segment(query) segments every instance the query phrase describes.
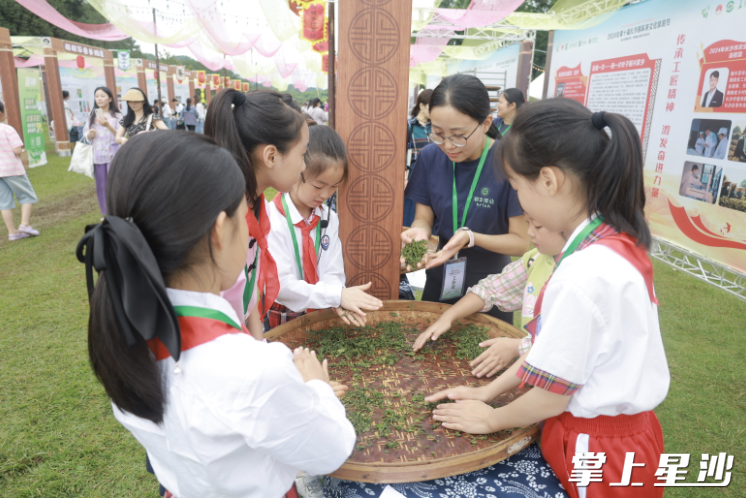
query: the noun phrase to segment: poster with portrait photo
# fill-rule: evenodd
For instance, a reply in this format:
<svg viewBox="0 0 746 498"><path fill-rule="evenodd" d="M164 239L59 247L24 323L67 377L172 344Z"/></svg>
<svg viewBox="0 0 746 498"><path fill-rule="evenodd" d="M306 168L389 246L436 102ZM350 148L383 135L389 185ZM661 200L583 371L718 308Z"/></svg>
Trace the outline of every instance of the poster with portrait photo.
<svg viewBox="0 0 746 498"><path fill-rule="evenodd" d="M715 165L687 161L684 165L681 178L679 190L679 195L711 204L715 203L719 189L723 168Z"/></svg>
<svg viewBox="0 0 746 498"><path fill-rule="evenodd" d="M559 98L564 97L565 91L565 83L559 83L557 86L556 93L556 97Z"/></svg>
<svg viewBox="0 0 746 498"><path fill-rule="evenodd" d="M728 154L728 160L736 162L746 163L746 121L739 123L737 122L733 128L733 132L731 136Z"/></svg>
<svg viewBox="0 0 746 498"><path fill-rule="evenodd" d="M700 94L701 96L700 107L705 108L717 108L723 105L728 79L729 69L726 67L707 69L705 76L704 83Z"/></svg>
<svg viewBox="0 0 746 498"><path fill-rule="evenodd" d="M728 168L724 174L720 191L718 202L719 206L740 211L746 213L746 171L740 169Z"/></svg>
<svg viewBox="0 0 746 498"><path fill-rule="evenodd" d="M705 119L694 118L692 122L689 139L687 145L687 154L691 156L697 156L706 158L725 159L727 154L728 144L728 138L732 124L731 120Z"/></svg>

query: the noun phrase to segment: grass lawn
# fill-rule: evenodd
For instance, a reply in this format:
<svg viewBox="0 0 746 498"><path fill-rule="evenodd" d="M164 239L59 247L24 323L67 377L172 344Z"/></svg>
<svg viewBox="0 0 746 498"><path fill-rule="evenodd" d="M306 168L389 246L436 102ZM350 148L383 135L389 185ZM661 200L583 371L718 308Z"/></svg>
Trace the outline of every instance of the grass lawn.
<svg viewBox="0 0 746 498"><path fill-rule="evenodd" d="M66 171L68 159L49 154L50 165L30 170L29 175L41 201L35 206L31 223L43 232L40 237L9 243L4 231L0 243L0 497L157 497L155 478L144 471L144 450L113 418L109 402L91 372L87 360L86 332L88 308L83 265L76 261L74 251L85 225L100 219L92 180ZM695 481L701 453L726 452L735 456L734 478L728 488L669 488L666 497L737 497L745 495L746 429L746 384L744 380L746 303L655 261L655 283L660 302L660 321L672 376L670 395L656 411L662 424L667 453L692 453L688 480Z"/></svg>

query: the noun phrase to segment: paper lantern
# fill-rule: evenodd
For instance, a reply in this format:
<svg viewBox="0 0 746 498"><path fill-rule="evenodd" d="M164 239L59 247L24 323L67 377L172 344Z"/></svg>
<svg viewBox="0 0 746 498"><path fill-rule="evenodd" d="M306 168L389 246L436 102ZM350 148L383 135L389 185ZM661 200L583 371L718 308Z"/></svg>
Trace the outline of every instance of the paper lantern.
<svg viewBox="0 0 746 498"><path fill-rule="evenodd" d="M85 59L82 55L78 55L76 58L76 63L78 68L80 69L84 69L85 67Z"/></svg>
<svg viewBox="0 0 746 498"><path fill-rule="evenodd" d="M214 88L219 88L221 85L221 78L219 74L212 74L211 77L211 86Z"/></svg>
<svg viewBox="0 0 746 498"><path fill-rule="evenodd" d="M303 9L303 38L310 41L321 41L324 37L326 3L322 1L316 2Z"/></svg>
<svg viewBox="0 0 746 498"><path fill-rule="evenodd" d="M224 76L224 88L231 88L231 78L226 76L225 78Z"/></svg>
<svg viewBox="0 0 746 498"><path fill-rule="evenodd" d="M199 85L204 85L206 82L206 75L205 71L197 71L197 81Z"/></svg>
<svg viewBox="0 0 746 498"><path fill-rule="evenodd" d="M322 71L326 73L330 72L329 71L329 54L327 53L322 56Z"/></svg>
<svg viewBox="0 0 746 498"><path fill-rule="evenodd" d="M241 91L242 89L242 83L240 80L236 80L232 83L234 83L234 89L238 91Z"/></svg>

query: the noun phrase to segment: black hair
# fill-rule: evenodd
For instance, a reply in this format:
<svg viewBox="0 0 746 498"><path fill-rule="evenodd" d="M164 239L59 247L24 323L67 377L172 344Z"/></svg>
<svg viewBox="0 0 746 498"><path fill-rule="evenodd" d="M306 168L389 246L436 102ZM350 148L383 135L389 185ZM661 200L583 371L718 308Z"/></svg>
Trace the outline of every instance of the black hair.
<svg viewBox="0 0 746 498"><path fill-rule="evenodd" d="M96 92L100 90L107 94L111 101L109 105L109 112L112 117L116 117L119 113L117 104L114 96L111 90L106 87L102 86L103 87L97 87L94 91L94 105L89 117L89 127L93 126L96 117L95 113L95 109L98 109L98 106L95 100L95 96Z"/></svg>
<svg viewBox="0 0 746 498"><path fill-rule="evenodd" d="M150 114L152 114L154 111L147 100L146 95L140 88L131 88L142 93L144 99L143 101L143 113L142 120L146 120ZM136 117L134 112L129 105L129 101L127 104L128 110L123 120L123 126L127 128L135 124L135 119Z"/></svg>
<svg viewBox="0 0 746 498"><path fill-rule="evenodd" d="M514 88L510 88L505 90L501 94L501 96L504 96L506 100L509 104L516 104L516 110L522 106L526 101L523 93L520 89Z"/></svg>
<svg viewBox="0 0 746 498"><path fill-rule="evenodd" d="M429 105L430 100L433 90L429 89L426 89L419 93L415 104L410 112L411 117L415 117L419 114L420 110L421 104Z"/></svg>
<svg viewBox="0 0 746 498"><path fill-rule="evenodd" d="M138 227L151 250L166 284L178 272L188 271L197 262L203 260L207 253L211 254L209 236L217 216L222 212L232 217L243 199L242 174L232 155L207 137L190 135L174 131L167 131L160 134L137 134L115 155L107 182L107 210L110 215L132 220ZM130 348L118 323L108 288L107 271L99 275L90 304L88 343L90 364L95 374L116 406L123 410L156 423L162 422L166 399L160 372L142 336L135 334L135 344Z"/></svg>
<svg viewBox="0 0 746 498"><path fill-rule="evenodd" d="M287 105L298 112L302 112L301 109L294 100L291 94L283 93L281 96L282 101Z"/></svg>
<svg viewBox="0 0 746 498"><path fill-rule="evenodd" d="M433 92L430 99L430 110L436 107L451 105L459 112L468 116L480 123L484 122L490 114L491 110L489 95L485 86L479 79L472 75L457 73L443 79ZM487 136L494 139L498 138L499 133L494 121L487 132Z"/></svg>
<svg viewBox="0 0 746 498"><path fill-rule="evenodd" d="M698 170L699 169L698 165L694 164L691 169L691 171L695 170L696 169Z"/></svg>
<svg viewBox="0 0 746 498"><path fill-rule="evenodd" d="M63 99L65 99L69 97L69 92L67 90L63 90L62 93Z"/></svg>
<svg viewBox="0 0 746 498"><path fill-rule="evenodd" d="M710 77L716 77L714 78L719 79L719 71L715 70L710 75Z"/></svg>
<svg viewBox="0 0 746 498"><path fill-rule="evenodd" d="M186 101L186 111L189 111L191 107L192 100L191 98L187 98Z"/></svg>
<svg viewBox="0 0 746 498"><path fill-rule="evenodd" d="M0 113L4 113L5 111L5 106L3 101L0 101Z"/></svg>
<svg viewBox="0 0 746 498"><path fill-rule="evenodd" d="M602 128L598 129L592 120L593 113L581 104L571 99L548 99L526 104L517 115L510 132L499 142L497 158L499 166L508 178L508 166L512 173L535 181L543 167L553 166L570 171L578 178L585 193L588 215L599 213L608 224L635 237L640 245L650 248L651 237L644 213L645 200L642 150L640 138L636 128L628 118L616 113L603 113L599 122L611 130L611 136ZM545 130L554 130L551 134Z"/></svg>
<svg viewBox="0 0 746 498"><path fill-rule="evenodd" d="M211 101L205 118L204 133L214 138L217 143L232 152L244 174L246 195L252 204L258 198L255 168L252 162L251 155L260 144L270 144L275 146L281 154L286 154L299 139L301 130L305 123L303 116L285 103L280 94L274 91L256 90L246 93L231 89L222 89Z"/></svg>
<svg viewBox="0 0 746 498"><path fill-rule="evenodd" d="M321 104L321 100L318 98L313 98L311 101L311 107L313 108L317 107L316 106Z"/></svg>
<svg viewBox="0 0 746 498"><path fill-rule="evenodd" d="M302 179L304 182L312 180L324 172L331 166L335 166L340 162L343 167L343 172L342 183L346 183L348 176L348 163L344 144L338 133L333 129L327 126L318 125L312 119L309 123L309 144L304 158L306 165L306 169L302 175Z"/></svg>
<svg viewBox="0 0 746 498"><path fill-rule="evenodd" d="M173 98L171 102L177 102L178 104L178 100L177 98Z"/></svg>

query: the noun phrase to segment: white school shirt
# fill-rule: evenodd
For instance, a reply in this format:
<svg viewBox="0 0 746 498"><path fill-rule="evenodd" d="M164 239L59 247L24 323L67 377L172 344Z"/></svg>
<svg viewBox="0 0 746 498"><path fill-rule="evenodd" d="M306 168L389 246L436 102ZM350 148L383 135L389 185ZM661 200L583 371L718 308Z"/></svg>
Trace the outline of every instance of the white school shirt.
<svg viewBox="0 0 746 498"><path fill-rule="evenodd" d="M592 418L599 416L631 415L654 409L665 399L671 381L659 327L657 306L652 304L642 275L623 257L608 247L593 243L562 260L548 283L541 310L541 329L525 361L534 368L581 386L572 396L566 411L577 417ZM577 227L562 251L567 250L571 242L592 220L588 219Z"/></svg>
<svg viewBox="0 0 746 498"><path fill-rule="evenodd" d="M290 489L299 471L304 470L313 475L327 474L339 468L352 452L355 442L355 433L351 423L346 419L345 409L326 382L315 380L305 383L294 365L292 352L283 344L257 341L246 333L234 333L221 336L209 342L183 352L179 362L180 374L174 374L174 362L171 357L157 362L163 377L167 403L162 424L158 425L113 407L115 416L146 449L159 482L179 498L222 498L255 497L280 498ZM194 306L218 310L237 322L237 318L231 307L224 299L212 294L168 289L168 296L174 306Z"/></svg>
<svg viewBox="0 0 746 498"><path fill-rule="evenodd" d="M712 158L714 154L717 141L713 133L711 133L705 137L705 143L704 156L707 157Z"/></svg>
<svg viewBox="0 0 746 498"><path fill-rule="evenodd" d="M719 141L716 150L712 158L719 159L725 159L729 148L729 143L728 143L727 137Z"/></svg>
<svg viewBox="0 0 746 498"><path fill-rule="evenodd" d="M341 294L346 282L341 241L339 237L339 220L337 214L324 205L315 209L314 214L322 220L328 219L328 226L324 232L322 227L322 239L328 235L329 244L327 249L323 249L323 245L319 246L320 257L317 266L319 281L316 285L311 285L301 278L296 258L291 234L285 216L280 213L273 202L269 202L268 207L271 229L268 238L268 246L277 266L280 287L276 302L296 312L308 309L324 309L341 306ZM304 220L288 194L284 194L293 225ZM294 227L300 253L301 263L303 259L303 242L300 228ZM316 228L310 233L315 245L316 237Z"/></svg>
<svg viewBox="0 0 746 498"><path fill-rule="evenodd" d="M705 146L705 142L704 138L700 138L696 141L695 146L695 151L701 155L705 154L704 153Z"/></svg>

